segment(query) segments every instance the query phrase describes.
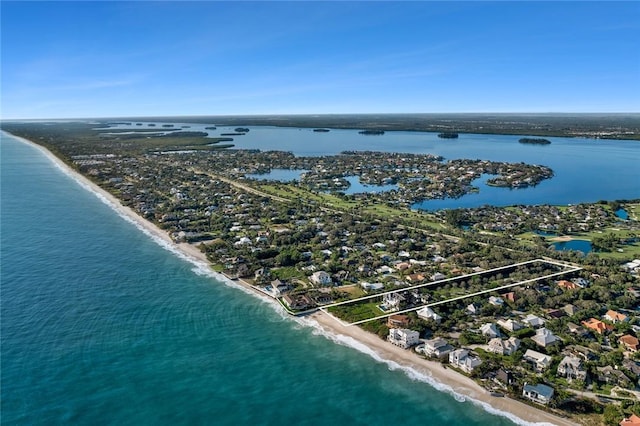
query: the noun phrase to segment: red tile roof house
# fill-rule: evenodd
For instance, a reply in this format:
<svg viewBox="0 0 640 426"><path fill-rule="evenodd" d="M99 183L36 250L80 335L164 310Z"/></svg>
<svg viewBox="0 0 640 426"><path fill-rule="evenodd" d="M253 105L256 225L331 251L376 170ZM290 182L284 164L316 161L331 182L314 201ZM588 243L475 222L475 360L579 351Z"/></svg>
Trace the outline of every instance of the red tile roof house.
<svg viewBox="0 0 640 426"><path fill-rule="evenodd" d="M576 289L580 287L576 284L570 281L566 280L561 280L557 282L558 287L568 290Z"/></svg>
<svg viewBox="0 0 640 426"><path fill-rule="evenodd" d="M629 418L625 418L618 424L621 426L640 426L640 417L634 414L632 414Z"/></svg>
<svg viewBox="0 0 640 426"><path fill-rule="evenodd" d="M604 318L614 323L623 322L628 320L627 316L616 311L610 310L609 310L605 313Z"/></svg>
<svg viewBox="0 0 640 426"><path fill-rule="evenodd" d="M620 336L619 342L626 347L626 349L634 352L637 351L640 345L640 341L635 337L630 335L625 335L621 337Z"/></svg>
<svg viewBox="0 0 640 426"><path fill-rule="evenodd" d="M586 321L582 321L582 324L586 327L598 333L598 334L602 334L607 332L613 330L613 326L605 323L599 320L594 318L590 318L590 319Z"/></svg>

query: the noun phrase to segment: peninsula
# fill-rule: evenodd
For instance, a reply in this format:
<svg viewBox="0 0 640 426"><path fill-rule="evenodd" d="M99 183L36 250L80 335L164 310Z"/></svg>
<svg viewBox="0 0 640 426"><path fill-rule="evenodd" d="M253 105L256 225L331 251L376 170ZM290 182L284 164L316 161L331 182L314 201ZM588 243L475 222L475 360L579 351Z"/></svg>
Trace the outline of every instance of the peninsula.
<svg viewBox="0 0 640 426"><path fill-rule="evenodd" d="M432 214L410 208L418 200L457 197L474 190L472 182L483 174L495 175L494 185L513 187L532 186L553 177L553 171L543 166L457 158L444 163L439 155L348 151L333 156L297 157L288 152L232 149L195 132L172 132L165 136L124 135L86 123L3 123L3 129L44 147L109 198L113 205L194 257L210 263L215 270L277 304L293 315L305 317L336 333L348 335L400 363L431 374L457 392L530 421L545 421L555 424L598 424L599 419L640 411L635 384L640 376L635 310L640 291L636 276L640 270L639 222L640 204L636 199L564 207L534 206L446 210ZM573 237L589 234L602 251L584 257L572 252L550 251L548 238ZM262 181L248 176L275 169L298 170L302 177L292 182ZM396 185L391 191L346 195L344 191L352 175L368 185ZM622 223L615 213L622 209L630 214Z"/></svg>

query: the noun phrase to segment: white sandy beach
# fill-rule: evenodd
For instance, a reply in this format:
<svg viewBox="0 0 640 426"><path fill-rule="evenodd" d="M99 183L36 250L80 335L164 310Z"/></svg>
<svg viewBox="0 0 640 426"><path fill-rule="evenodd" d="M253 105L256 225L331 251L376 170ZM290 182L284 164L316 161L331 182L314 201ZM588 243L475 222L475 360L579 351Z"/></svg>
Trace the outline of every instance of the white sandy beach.
<svg viewBox="0 0 640 426"><path fill-rule="evenodd" d="M381 358L392 361L402 366L431 377L436 381L448 386L458 394L492 407L497 412L509 413L518 418L532 424L550 424L566 426L575 425L575 422L551 414L515 400L504 397L494 397L472 380L450 369L444 367L439 363L427 360L420 357L411 350L403 350L356 326L346 326L334 317L327 313L319 311L309 317L316 322L329 334L347 336L365 345L378 354ZM15 138L36 148L46 155L55 164L89 189L105 199L119 213L125 216L152 235L175 248L188 257L199 262L208 263L206 257L198 248L193 245L185 243L177 244L173 242L167 233L152 223L142 218L131 209L122 205L118 199L67 165L45 148L29 140L11 135ZM257 293L248 283L238 280L237 282L246 286Z"/></svg>

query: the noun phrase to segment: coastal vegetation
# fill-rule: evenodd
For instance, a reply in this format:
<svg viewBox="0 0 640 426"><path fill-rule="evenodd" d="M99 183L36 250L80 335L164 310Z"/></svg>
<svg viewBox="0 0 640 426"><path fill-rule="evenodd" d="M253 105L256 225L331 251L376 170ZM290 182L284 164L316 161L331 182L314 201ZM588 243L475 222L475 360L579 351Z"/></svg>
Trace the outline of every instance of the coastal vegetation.
<svg viewBox="0 0 640 426"><path fill-rule="evenodd" d="M525 144L532 144L545 145L552 144L550 143L552 142L547 139L543 138L521 138L520 137L519 142Z"/></svg>
<svg viewBox="0 0 640 426"><path fill-rule="evenodd" d="M468 371L443 357L441 362L472 377L489 390L522 399L525 384L545 384L556 391L548 409L567 414L578 412L588 420L601 419L606 406L616 406L615 415L638 408L636 388L640 372L639 316L640 285L638 281L640 249L639 200L615 200L568 206L538 205L445 210L432 213L411 209L415 202L426 199L458 197L474 190L473 180L491 174L490 184L514 188L534 185L553 176L553 170L543 166L469 159L444 159L435 155L357 151L317 157L298 157L289 152L230 149L229 138L208 138L197 132L173 132L163 136L106 132L84 123L3 123L3 129L41 144L145 218L167 231L174 241L192 243L205 253L216 271L248 283L255 290L279 300L294 315L322 308L387 340L391 329L406 329L418 332L423 346L437 338L454 348L468 350L481 362ZM594 250L586 254L574 251L558 251L550 246L556 239L580 238L590 241ZM265 181L249 177L275 169L298 170L302 176L290 182ZM367 185L395 185L390 191L346 194L352 176ZM578 359L579 379L558 368L567 359ZM516 346L510 350L501 342L509 340ZM502 371L507 371L511 380L501 381ZM537 363L538 354L549 363Z"/></svg>

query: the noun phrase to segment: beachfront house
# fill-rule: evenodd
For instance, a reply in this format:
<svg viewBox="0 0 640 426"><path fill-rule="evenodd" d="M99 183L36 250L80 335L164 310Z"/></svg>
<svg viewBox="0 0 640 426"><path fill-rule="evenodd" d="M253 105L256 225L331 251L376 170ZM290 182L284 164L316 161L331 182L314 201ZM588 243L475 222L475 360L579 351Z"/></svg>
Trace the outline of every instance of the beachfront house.
<svg viewBox="0 0 640 426"><path fill-rule="evenodd" d="M416 348L416 351L423 354L428 357L432 357L443 358L447 356L454 348L444 339L440 338L434 338L436 339L427 340L421 345Z"/></svg>
<svg viewBox="0 0 640 426"><path fill-rule="evenodd" d="M546 385L542 384L532 385L525 383L522 394L524 398L529 399L530 401L545 405L549 403L553 397L554 393L554 389Z"/></svg>
<svg viewBox="0 0 640 426"><path fill-rule="evenodd" d="M416 331L408 329L393 328L389 330L388 341L395 345L405 349L415 345L419 343L419 333Z"/></svg>
<svg viewBox="0 0 640 426"><path fill-rule="evenodd" d="M463 371L469 374L473 372L474 369L482 363L481 359L479 357L471 355L470 351L466 349L458 349L449 353L449 363L453 366L459 368Z"/></svg>

